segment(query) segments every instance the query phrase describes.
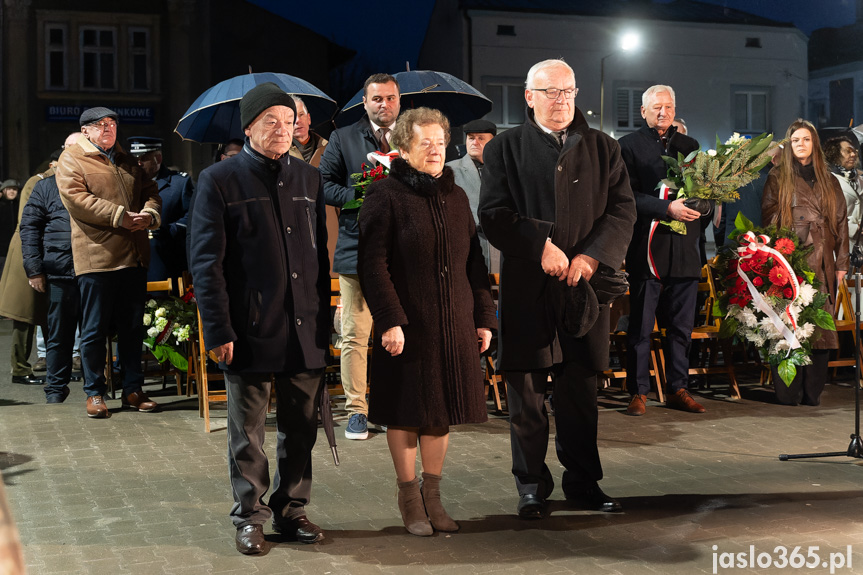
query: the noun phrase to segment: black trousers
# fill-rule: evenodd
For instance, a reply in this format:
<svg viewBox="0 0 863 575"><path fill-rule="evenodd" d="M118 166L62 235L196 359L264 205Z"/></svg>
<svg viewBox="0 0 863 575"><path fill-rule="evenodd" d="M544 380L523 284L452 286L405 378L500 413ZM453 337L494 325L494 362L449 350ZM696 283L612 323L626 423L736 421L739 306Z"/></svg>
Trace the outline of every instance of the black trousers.
<svg viewBox="0 0 863 575"><path fill-rule="evenodd" d="M82 318L80 332L81 337L80 350L84 379L84 390L87 396L103 395L107 392L105 373L107 350L107 338L115 331L117 335L117 353L123 373L123 396L140 391L144 380L141 364L143 341L145 334L143 319L146 291L146 268L137 267L103 272L86 273L76 277L81 300Z"/></svg>
<svg viewBox="0 0 863 575"><path fill-rule="evenodd" d="M552 373L554 385L553 392L556 432L555 444L558 459L565 469L563 476L563 493L576 493L593 485L602 478L602 469L597 444L598 413L597 408L597 372L586 368L573 361L554 366L550 369L529 372L507 371L505 375L510 421L510 433L513 465L512 470L519 494L534 494L547 499L554 489L554 481L545 460L548 446L549 420L544 400L548 374Z"/></svg>
<svg viewBox="0 0 863 575"><path fill-rule="evenodd" d="M694 324L698 285L698 279L664 279L649 278L641 280L630 280L630 316L627 337L627 388L630 394L648 395L650 388L650 355L651 335L656 319L666 330L666 375L668 385L672 393L687 388L691 334Z"/></svg>
<svg viewBox="0 0 863 575"><path fill-rule="evenodd" d="M47 396L60 396L70 381L72 372L72 356L76 333L81 315L80 310L80 299L76 279L54 279L48 280L49 303L48 312L48 327L46 331L46 353L47 375L44 390Z"/></svg>
<svg viewBox="0 0 863 575"><path fill-rule="evenodd" d="M228 463L234 501L230 514L233 523L237 528L252 524L263 524L272 517L277 523L280 518L291 519L304 515L304 506L310 501L312 474L311 452L317 436L317 409L322 387L324 368L294 373L275 374L277 406L276 419L277 423L276 470L273 482L273 491L267 505L263 499L270 486L268 460L263 450L265 435L265 420L271 392L273 374L264 373L246 374L225 373L228 404Z"/></svg>

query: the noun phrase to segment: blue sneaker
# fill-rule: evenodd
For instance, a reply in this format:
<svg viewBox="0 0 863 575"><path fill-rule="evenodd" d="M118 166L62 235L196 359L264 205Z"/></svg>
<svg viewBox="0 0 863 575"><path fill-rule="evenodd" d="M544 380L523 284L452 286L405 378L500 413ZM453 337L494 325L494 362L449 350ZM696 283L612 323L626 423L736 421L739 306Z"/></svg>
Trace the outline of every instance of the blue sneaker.
<svg viewBox="0 0 863 575"><path fill-rule="evenodd" d="M359 440L367 439L368 433L367 416L360 413L355 413L350 416L345 432L346 439Z"/></svg>

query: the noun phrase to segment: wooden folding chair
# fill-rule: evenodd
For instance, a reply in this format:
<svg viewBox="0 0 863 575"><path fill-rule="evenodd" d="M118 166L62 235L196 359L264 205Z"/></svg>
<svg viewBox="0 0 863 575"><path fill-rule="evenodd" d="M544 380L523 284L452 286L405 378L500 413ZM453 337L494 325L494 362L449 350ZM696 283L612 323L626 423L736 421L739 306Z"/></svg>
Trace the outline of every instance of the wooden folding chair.
<svg viewBox="0 0 863 575"><path fill-rule="evenodd" d="M484 383L486 398L491 392L497 413L502 413L508 409L506 406L506 390L502 372L498 371L492 354L488 353L483 357L484 379ZM499 308L499 274L495 274L490 273L489 278L493 299L497 308Z"/></svg>
<svg viewBox="0 0 863 575"><path fill-rule="evenodd" d="M709 264L703 267L701 280L698 285L698 291L706 297L704 304L699 314L700 322L693 329L691 337L692 341L700 345L706 344L709 352L707 364L702 360L701 365L689 368L688 375L704 375L720 373L726 374L729 379L729 394L732 399L740 399L740 392L733 364L733 354L730 339L720 339L719 334L723 318L712 316L713 305L717 298L717 293L712 269ZM723 365L716 365L720 349L722 351Z"/></svg>
<svg viewBox="0 0 863 575"><path fill-rule="evenodd" d="M854 309L850 290L847 281L840 282L836 306L835 323L837 334L839 334L841 340L841 334L846 333L850 333L852 341L854 347L862 344L857 341L855 325L856 317ZM838 367L849 367L857 365L853 350L851 356L846 357L842 355L841 343L839 348L836 352L836 357L828 362L828 366L833 368L833 377L835 378Z"/></svg>
<svg viewBox="0 0 863 575"><path fill-rule="evenodd" d="M621 391L627 391L626 383L627 371L626 347L627 331L615 331L619 318L625 315L629 315L630 308L629 301L630 294L628 292L623 296L611 304L611 320L613 324L610 328L610 351L617 356L618 367L605 369L602 375L608 380L621 379ZM665 403L664 390L665 383L664 362L660 362L659 344L659 331L655 322L651 339L649 375L652 380L652 386L656 392L657 401Z"/></svg>
<svg viewBox="0 0 863 575"><path fill-rule="evenodd" d="M182 391L181 372L168 361L160 363L148 349L142 356L142 360L143 364L142 369L145 378L151 378L162 377L163 391L166 387L167 376L173 376L176 383L177 395L181 395ZM173 282L172 277L162 281L147 282L147 290L148 294L161 294L170 295L173 288Z"/></svg>
<svg viewBox="0 0 863 575"><path fill-rule="evenodd" d="M227 394L226 389L210 389L210 381L224 381L224 377L221 371L209 372L208 367L208 356L214 361L218 360L211 351L208 355L204 338L202 321L199 308L197 312L198 324L198 341L197 345L198 351L197 365L199 405L199 414L204 420L206 433L211 432L210 417L210 403L227 402Z"/></svg>

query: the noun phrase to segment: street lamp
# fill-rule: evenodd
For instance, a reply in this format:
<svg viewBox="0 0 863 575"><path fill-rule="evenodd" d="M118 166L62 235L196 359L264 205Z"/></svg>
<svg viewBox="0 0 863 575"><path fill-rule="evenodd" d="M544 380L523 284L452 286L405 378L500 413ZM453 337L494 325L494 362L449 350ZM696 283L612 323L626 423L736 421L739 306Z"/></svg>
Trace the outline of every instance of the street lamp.
<svg viewBox="0 0 863 575"><path fill-rule="evenodd" d="M636 50L640 45L640 36L634 32L627 32L620 37L619 51L627 52ZM603 131L604 123L604 98L605 60L610 57L618 53L618 50L601 58L601 74L600 97L600 131Z"/></svg>

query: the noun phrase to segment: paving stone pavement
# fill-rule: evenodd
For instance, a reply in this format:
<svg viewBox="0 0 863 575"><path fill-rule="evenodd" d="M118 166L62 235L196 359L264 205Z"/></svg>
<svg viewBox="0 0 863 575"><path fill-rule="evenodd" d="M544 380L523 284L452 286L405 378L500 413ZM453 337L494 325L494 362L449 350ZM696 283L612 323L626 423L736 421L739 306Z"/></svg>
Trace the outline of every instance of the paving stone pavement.
<svg viewBox="0 0 863 575"><path fill-rule="evenodd" d="M12 384L9 374L0 375L0 465L30 574L371 574L578 574L830 573L829 554L851 552L852 566L833 567L834 573L863 573L862 460L844 457L780 462L777 454L845 450L854 425L853 388L848 382L828 385L821 407L788 407L771 404L772 391L752 383L744 385L744 400L728 401L721 378L712 379L713 387L695 392L708 411L700 415L669 410L651 400L645 417L625 417L626 396L617 390L603 390L600 399L600 446L605 472L602 489L621 500L625 513L605 514L569 508L558 489L552 497L550 518L526 522L513 516L517 499L511 474L507 421L498 415L485 424L454 428L441 491L446 507L462 526L459 533L420 538L405 533L397 511L395 478L383 433L373 433L367 441L344 440L345 412L335 413L341 466L334 467L322 430L314 454L314 487L308 516L326 530L326 540L317 545L280 542L267 525L269 549L263 556L247 557L236 553L228 513L232 501L227 477L225 432L204 433L195 398L178 397L154 384L147 388L163 407L152 415L120 409L120 399L107 401L113 415L107 420L89 420L84 414L84 395L78 382L64 405L45 405L41 387ZM750 547L779 561L782 545L790 556L796 545L804 556L816 545L821 564L810 568L726 568L729 553L749 555ZM0 322L0 357L8 357L10 322ZM562 472L550 441L548 462L558 482ZM268 433L267 451L273 457L275 433Z"/></svg>

